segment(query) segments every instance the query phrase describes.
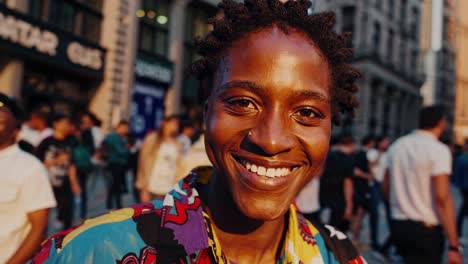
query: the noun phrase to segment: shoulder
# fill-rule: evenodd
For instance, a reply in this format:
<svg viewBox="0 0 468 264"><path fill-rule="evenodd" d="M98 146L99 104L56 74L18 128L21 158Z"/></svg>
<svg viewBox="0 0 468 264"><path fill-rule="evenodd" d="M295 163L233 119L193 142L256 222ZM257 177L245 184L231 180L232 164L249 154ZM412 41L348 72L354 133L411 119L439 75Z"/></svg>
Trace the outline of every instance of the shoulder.
<svg viewBox="0 0 468 264"><path fill-rule="evenodd" d="M319 247L320 253L325 261L325 263L365 263L364 260L345 233L344 233L333 227L328 225L324 225L318 222L306 220L301 214L297 214L299 222L299 226L302 236L308 232L314 236L313 243Z"/></svg>
<svg viewBox="0 0 468 264"><path fill-rule="evenodd" d="M134 252L140 252L146 245L142 238L135 220L137 217L148 212L152 212L154 207L151 203L113 211L98 217L86 220L81 225L57 234L51 237L43 243L40 251L34 259L34 263L54 263L66 260L69 263L80 263L80 260L87 259L94 263L100 263L112 261L121 261L125 255Z"/></svg>

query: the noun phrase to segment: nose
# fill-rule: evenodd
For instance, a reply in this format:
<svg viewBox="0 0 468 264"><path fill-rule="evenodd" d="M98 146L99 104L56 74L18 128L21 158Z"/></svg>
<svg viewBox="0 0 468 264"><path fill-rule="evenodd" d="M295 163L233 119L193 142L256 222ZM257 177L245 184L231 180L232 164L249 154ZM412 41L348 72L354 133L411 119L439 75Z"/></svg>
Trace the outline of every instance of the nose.
<svg viewBox="0 0 468 264"><path fill-rule="evenodd" d="M246 142L250 143L257 150L254 152L261 152L262 155L271 156L290 151L294 145L294 138L291 130L293 129L289 123L287 118L284 113L280 113L280 111L275 111L271 113L265 113L263 117L258 119L257 125L250 130L246 137Z"/></svg>

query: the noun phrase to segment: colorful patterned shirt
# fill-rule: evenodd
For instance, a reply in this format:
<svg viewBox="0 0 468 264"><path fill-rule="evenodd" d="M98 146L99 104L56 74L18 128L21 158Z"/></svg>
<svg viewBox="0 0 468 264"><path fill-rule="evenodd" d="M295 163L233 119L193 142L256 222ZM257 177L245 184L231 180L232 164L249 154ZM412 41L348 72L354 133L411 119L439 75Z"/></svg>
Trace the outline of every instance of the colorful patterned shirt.
<svg viewBox="0 0 468 264"><path fill-rule="evenodd" d="M102 216L84 221L80 226L57 234L53 236L43 243L42 249L34 259L33 263L109 263L130 264L169 263L192 264L229 263L220 246L209 215L205 210L198 191L207 187L206 178L198 177L195 171L186 178L179 182L169 194L162 200L158 200L124 209L116 210ZM344 234L330 227L323 228L326 237L291 206L288 215L288 227L281 251L277 263L350 263L360 264L365 262L357 252ZM345 254L345 261L338 262L329 245Z"/></svg>

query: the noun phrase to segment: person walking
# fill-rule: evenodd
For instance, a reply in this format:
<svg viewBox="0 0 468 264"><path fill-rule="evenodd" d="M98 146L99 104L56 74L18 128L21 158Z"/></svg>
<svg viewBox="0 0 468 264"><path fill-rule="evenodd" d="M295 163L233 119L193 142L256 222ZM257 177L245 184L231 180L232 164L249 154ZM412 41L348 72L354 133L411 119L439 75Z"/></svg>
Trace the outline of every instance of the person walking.
<svg viewBox="0 0 468 264"><path fill-rule="evenodd" d="M355 148L354 138L350 135L341 135L332 150L328 153L324 170L322 175L320 178L320 191L319 198L322 209L329 208L331 212L330 218L328 224L335 227L344 232L348 230L353 211L353 197L354 189L352 180L355 167L353 155Z"/></svg>
<svg viewBox="0 0 468 264"><path fill-rule="evenodd" d="M58 220L63 223L63 230L72 227L74 195L79 195L81 191L77 175L76 167L72 160L72 154L73 144L68 138L72 133L72 125L68 116L61 114L55 114L52 122L54 131L53 135L43 140L37 148L37 156L44 164L48 171L49 178L53 187L54 194L57 201L58 211Z"/></svg>
<svg viewBox="0 0 468 264"><path fill-rule="evenodd" d="M47 227L49 209L57 205L48 179L47 172L41 162L32 155L21 150L15 141L20 123L20 110L14 101L4 94L0 93L0 209L0 221L3 225L0 229L0 263L12 264L17 263L26 263L40 247Z"/></svg>
<svg viewBox="0 0 468 264"><path fill-rule="evenodd" d="M463 222L468 215L468 138L465 142L463 149L463 154L460 155L455 159L453 176L453 180L456 186L458 187L463 198L462 206L460 208L457 219L457 225L458 235L462 237L463 231Z"/></svg>
<svg viewBox="0 0 468 264"><path fill-rule="evenodd" d="M457 234L455 222L455 209L450 189L449 176L452 170L451 154L447 146L438 140L446 128L446 121L442 107L436 106L423 108L419 116L419 129L410 134L399 139L390 147L388 154L388 166L384 181L384 196L389 197L392 222L391 235L397 249L407 264L420 263L433 264L441 264L445 241L444 232L448 242L447 263L454 264L462 263L461 249Z"/></svg>
<svg viewBox="0 0 468 264"><path fill-rule="evenodd" d="M177 116L169 116L164 118L159 129L157 131L149 133L145 138L142 144L138 160L139 164L139 168L135 185L140 191L140 198L141 202L148 202L155 199L164 197L171 189L176 182L176 176L178 172L181 156L182 158L182 148L176 137L179 129L179 121Z"/></svg>
<svg viewBox="0 0 468 264"><path fill-rule="evenodd" d="M104 139L103 146L106 158L110 181L109 182L106 203L107 208L109 209L118 208L116 209L122 208L122 203L121 196L125 182L126 172L128 168L129 151L128 153L126 138L129 132L129 123L126 121L120 121L116 127L114 132L111 133Z"/></svg>
<svg viewBox="0 0 468 264"><path fill-rule="evenodd" d="M371 171L371 162L369 159L370 153L375 145L375 140L373 136L369 135L362 139L362 147L354 154L355 164L353 183L354 183L354 216L351 227L353 235L353 238L355 245L360 245L360 237L362 222L365 215L367 212L369 216L371 244L371 248L375 251L379 249L378 238L378 229L377 209L372 198L372 185L374 180L374 176Z"/></svg>

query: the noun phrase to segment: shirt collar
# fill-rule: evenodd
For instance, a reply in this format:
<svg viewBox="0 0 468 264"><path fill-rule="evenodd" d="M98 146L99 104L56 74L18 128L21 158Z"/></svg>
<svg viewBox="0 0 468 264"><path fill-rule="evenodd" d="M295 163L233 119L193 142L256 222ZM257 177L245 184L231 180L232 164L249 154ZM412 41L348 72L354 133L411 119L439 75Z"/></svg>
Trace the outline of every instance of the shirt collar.
<svg viewBox="0 0 468 264"><path fill-rule="evenodd" d="M422 136L427 137L428 137L437 141L438 141L437 137L434 134L424 130L418 129L419 130L415 130L415 132L413 133L415 133Z"/></svg>

